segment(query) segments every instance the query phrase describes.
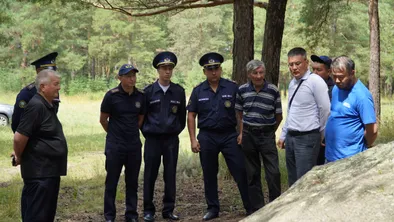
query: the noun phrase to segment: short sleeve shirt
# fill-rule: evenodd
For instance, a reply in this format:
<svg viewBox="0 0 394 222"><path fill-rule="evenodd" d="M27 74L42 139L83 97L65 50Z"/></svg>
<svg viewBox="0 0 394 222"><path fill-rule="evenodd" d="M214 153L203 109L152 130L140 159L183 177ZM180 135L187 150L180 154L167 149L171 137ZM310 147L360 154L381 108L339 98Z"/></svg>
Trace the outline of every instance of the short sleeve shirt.
<svg viewBox="0 0 394 222"><path fill-rule="evenodd" d="M235 105L236 93L239 87L233 82L223 78L221 78L216 92L211 89L207 80L201 83L201 84L194 88L190 97L187 108L188 111L197 113L198 121L197 127L201 129L211 130L230 131L235 129L236 123Z"/></svg>
<svg viewBox="0 0 394 222"><path fill-rule="evenodd" d="M68 150L66 140L62 128L62 126L56 114L55 106L48 103L40 94L36 94L29 102L25 109L24 114L16 131L21 134L29 137L27 144L21 157L21 173L23 178L37 178L54 177L66 175L67 169L67 156Z"/></svg>
<svg viewBox="0 0 394 222"><path fill-rule="evenodd" d="M101 106L101 112L110 114L109 119L108 127L107 140L117 143L121 143L125 145L129 145L140 144L138 121L138 115L144 115L146 111L144 93L141 91L135 88L132 94L130 95L124 91L120 84L116 88L109 90L104 97Z"/></svg>
<svg viewBox="0 0 394 222"><path fill-rule="evenodd" d="M276 125L276 119L275 115L282 113L280 92L276 86L270 83L265 82L263 86L259 92L256 91L252 83L249 82L239 87L239 90L237 94L235 108L237 110L243 112L243 123L248 125L257 126Z"/></svg>
<svg viewBox="0 0 394 222"><path fill-rule="evenodd" d="M358 80L351 90L346 90L340 89L335 85L332 92L331 113L327 122L325 135L326 141L326 158L329 162L352 156L367 149L367 146L364 137L365 125L368 124L376 123L376 118L372 96L368 89L364 86L360 80Z"/></svg>

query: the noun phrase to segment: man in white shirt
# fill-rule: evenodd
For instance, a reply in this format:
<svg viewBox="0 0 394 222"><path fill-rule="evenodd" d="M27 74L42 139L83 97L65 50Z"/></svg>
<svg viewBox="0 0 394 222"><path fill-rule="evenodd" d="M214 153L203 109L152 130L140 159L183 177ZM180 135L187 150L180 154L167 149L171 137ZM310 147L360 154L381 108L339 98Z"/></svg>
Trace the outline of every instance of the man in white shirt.
<svg viewBox="0 0 394 222"><path fill-rule="evenodd" d="M330 103L327 86L324 80L319 76L310 72L308 66L307 54L304 48L297 47L292 49L288 53L288 63L289 69L293 77L289 85L288 98L289 99L287 117L279 140L277 144L281 149L286 148L286 164L288 172L288 182L290 187L297 180L310 170L316 163L321 143L324 138L324 131L327 119L330 112Z"/></svg>

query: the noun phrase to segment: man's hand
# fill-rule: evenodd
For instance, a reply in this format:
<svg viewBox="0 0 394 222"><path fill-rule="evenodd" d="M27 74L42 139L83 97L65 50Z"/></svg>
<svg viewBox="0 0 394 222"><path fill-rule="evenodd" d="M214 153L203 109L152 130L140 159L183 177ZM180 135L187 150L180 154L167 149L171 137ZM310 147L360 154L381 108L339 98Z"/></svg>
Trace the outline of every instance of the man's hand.
<svg viewBox="0 0 394 222"><path fill-rule="evenodd" d="M285 144L283 140L278 140L277 144L277 148L278 147L281 149L285 149Z"/></svg>
<svg viewBox="0 0 394 222"><path fill-rule="evenodd" d="M196 153L200 152L200 145L198 141L197 140L193 140L191 143L192 152Z"/></svg>
<svg viewBox="0 0 394 222"><path fill-rule="evenodd" d="M17 158L15 154L15 152L11 152L13 153L9 156L12 158L12 166L16 166L20 165L20 158Z"/></svg>
<svg viewBox="0 0 394 222"><path fill-rule="evenodd" d="M242 145L242 131L237 138L237 143L238 145Z"/></svg>

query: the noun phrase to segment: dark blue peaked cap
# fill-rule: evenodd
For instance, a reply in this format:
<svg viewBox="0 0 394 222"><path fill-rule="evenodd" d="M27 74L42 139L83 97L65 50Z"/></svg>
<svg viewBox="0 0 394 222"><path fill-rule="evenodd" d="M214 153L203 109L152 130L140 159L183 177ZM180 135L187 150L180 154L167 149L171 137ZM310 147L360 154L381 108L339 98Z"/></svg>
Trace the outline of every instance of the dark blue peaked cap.
<svg viewBox="0 0 394 222"><path fill-rule="evenodd" d="M223 56L218 53L214 52L210 52L202 56L199 61L199 64L205 68L213 66L219 67L224 60Z"/></svg>
<svg viewBox="0 0 394 222"><path fill-rule="evenodd" d="M175 54L171 52L167 51L163 51L165 52L161 52L154 57L152 64L154 68L159 69L157 68L161 65L172 65L175 67L177 63L177 58Z"/></svg>
<svg viewBox="0 0 394 222"><path fill-rule="evenodd" d="M57 69L55 61L58 54L57 52L53 52L31 63L32 66L33 64L36 68L37 69L41 68L48 69L56 70Z"/></svg>
<svg viewBox="0 0 394 222"><path fill-rule="evenodd" d="M128 64L124 64L124 66L123 64L119 70L118 75L120 76L128 74L131 71L135 71L135 73L137 73L140 71L132 65Z"/></svg>

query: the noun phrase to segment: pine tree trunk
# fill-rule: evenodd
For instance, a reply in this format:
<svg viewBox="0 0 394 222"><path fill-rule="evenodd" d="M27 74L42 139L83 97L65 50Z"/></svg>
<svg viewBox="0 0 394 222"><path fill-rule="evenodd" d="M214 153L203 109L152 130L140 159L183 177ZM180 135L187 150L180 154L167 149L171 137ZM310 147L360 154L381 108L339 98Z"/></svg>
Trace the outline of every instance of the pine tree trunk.
<svg viewBox="0 0 394 222"><path fill-rule="evenodd" d="M247 80L246 63L253 59L254 55L254 26L253 19L254 21L253 10L253 0L234 0L234 17L233 30L234 34L233 55L233 68L232 79L236 81L239 84L244 84Z"/></svg>
<svg viewBox="0 0 394 222"><path fill-rule="evenodd" d="M370 61L369 84L369 89L371 92L373 97L377 119L380 120L380 34L379 23L378 4L378 0L369 0L369 16L370 38Z"/></svg>
<svg viewBox="0 0 394 222"><path fill-rule="evenodd" d="M265 79L273 84L278 85L278 82L280 70L280 55L281 51L282 41L284 26L285 16L287 0L269 0L268 6L266 10L266 19L263 44L262 55L262 59L265 63L266 69Z"/></svg>

